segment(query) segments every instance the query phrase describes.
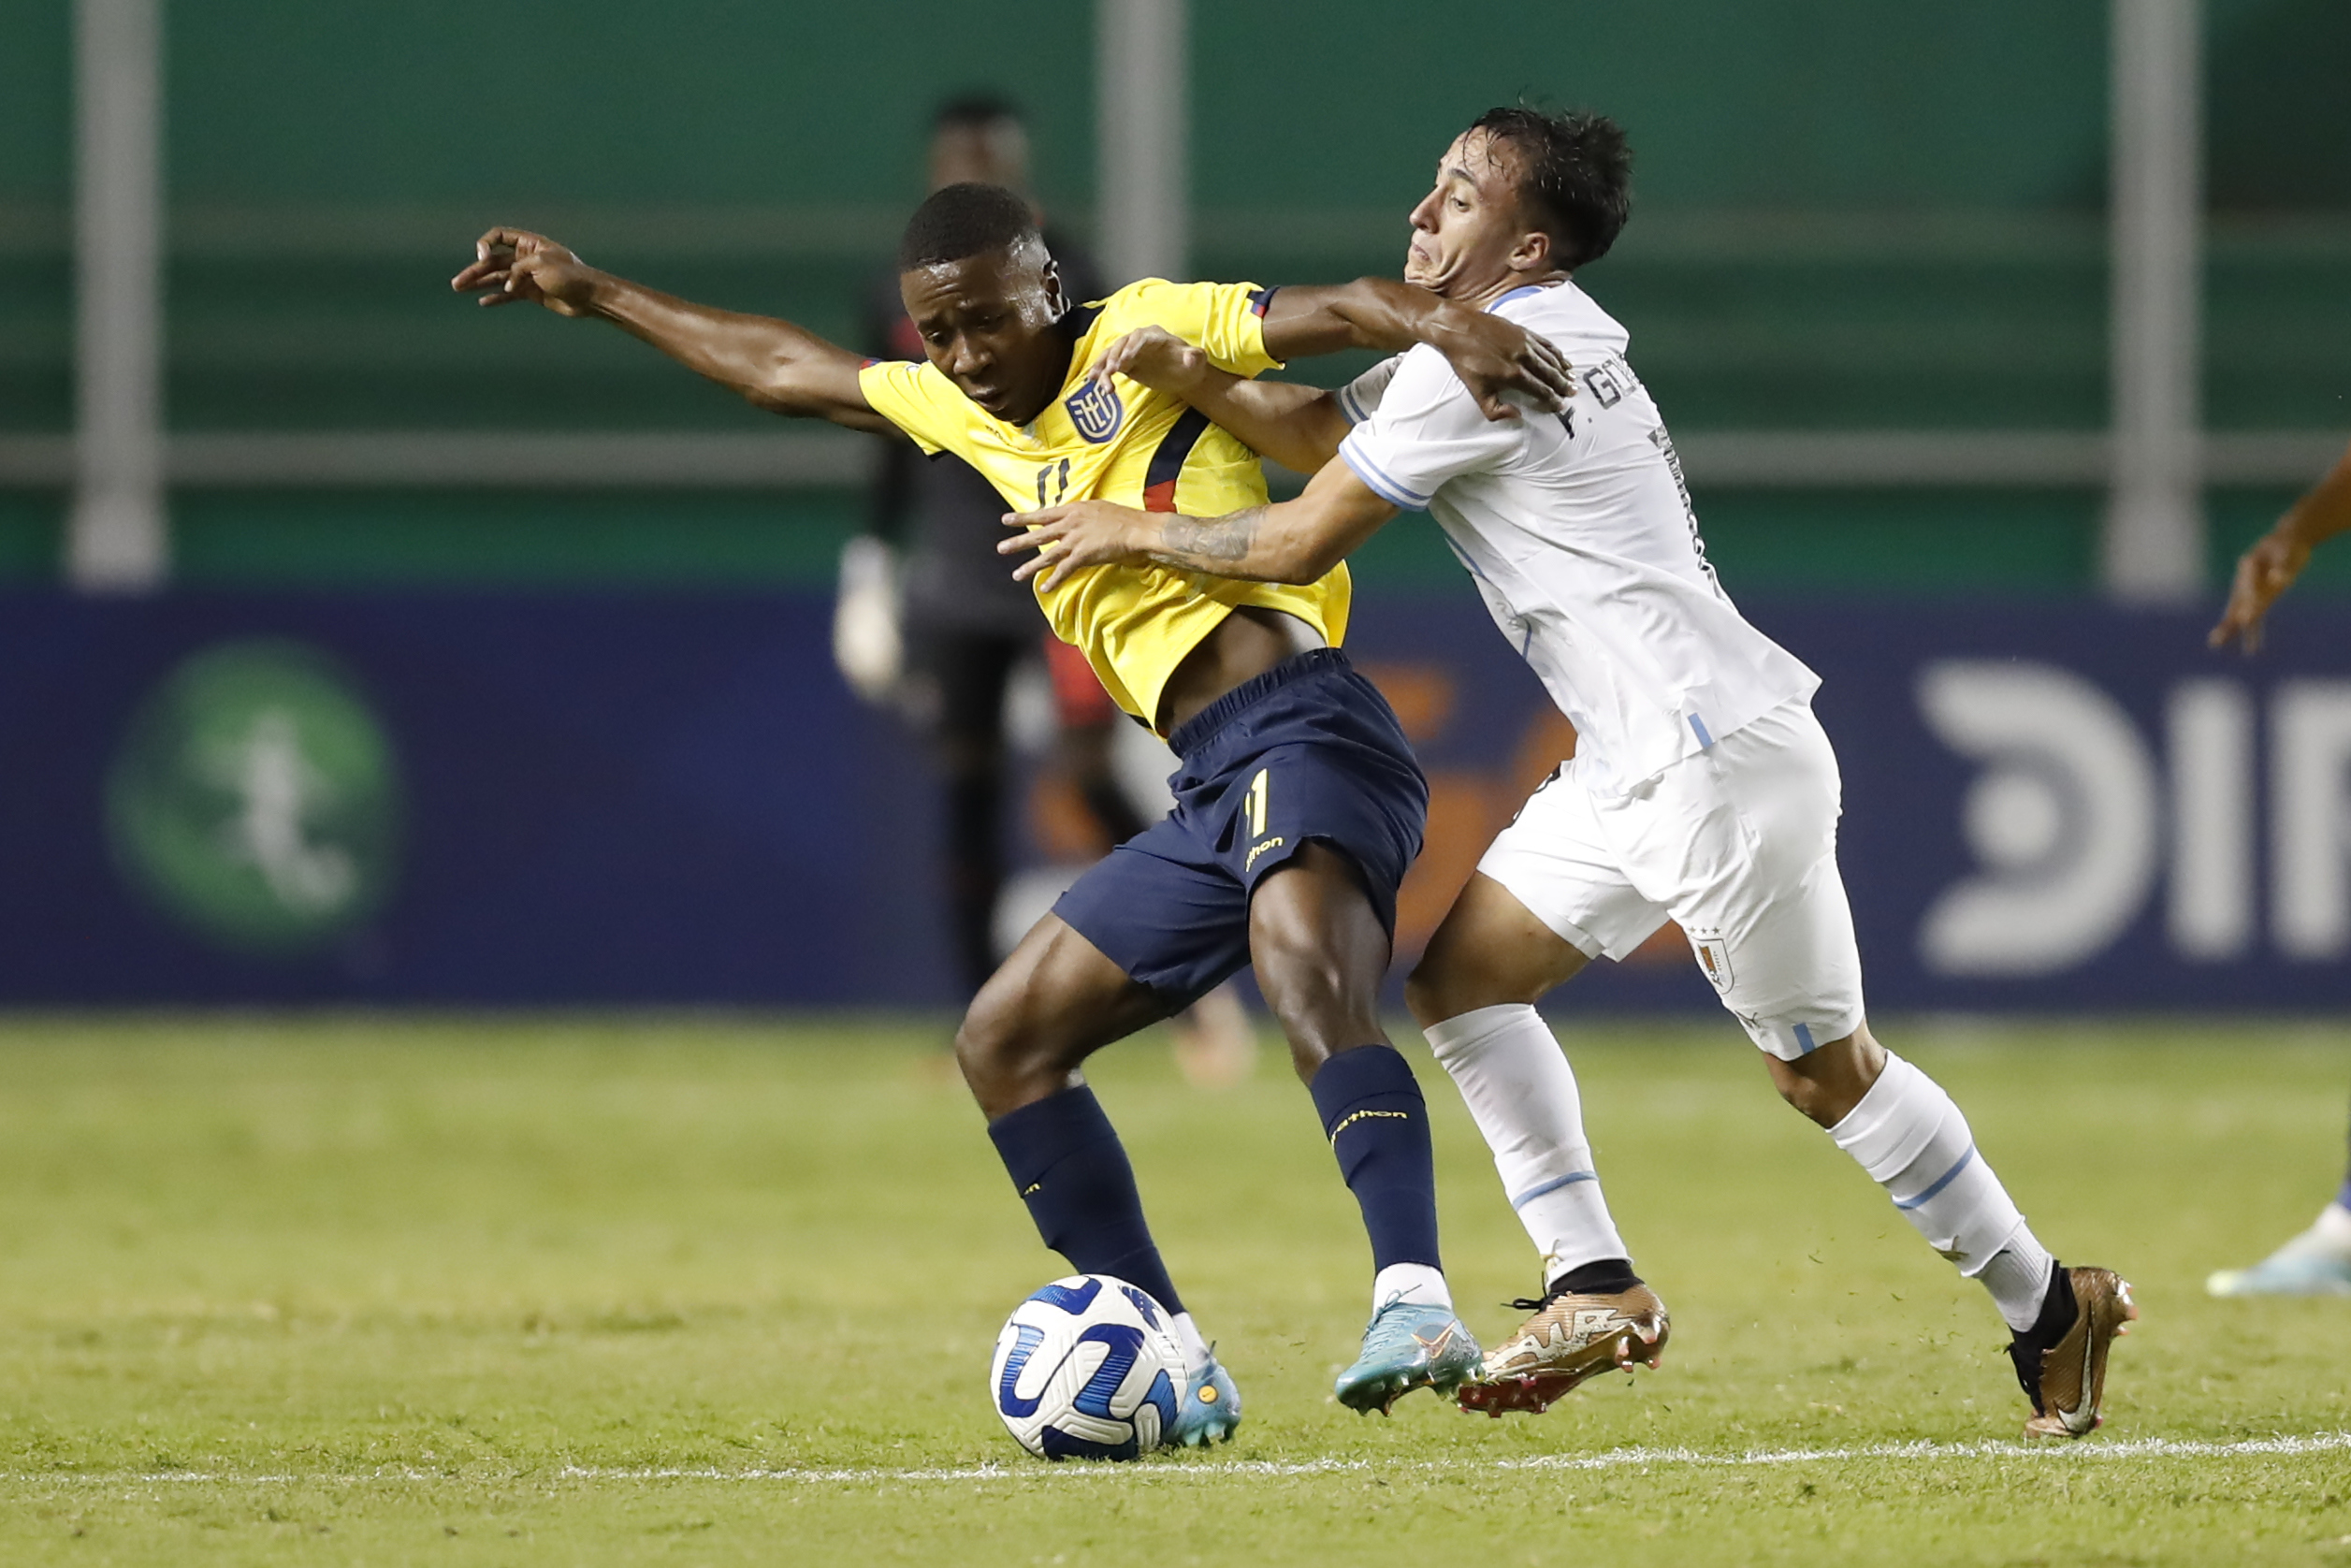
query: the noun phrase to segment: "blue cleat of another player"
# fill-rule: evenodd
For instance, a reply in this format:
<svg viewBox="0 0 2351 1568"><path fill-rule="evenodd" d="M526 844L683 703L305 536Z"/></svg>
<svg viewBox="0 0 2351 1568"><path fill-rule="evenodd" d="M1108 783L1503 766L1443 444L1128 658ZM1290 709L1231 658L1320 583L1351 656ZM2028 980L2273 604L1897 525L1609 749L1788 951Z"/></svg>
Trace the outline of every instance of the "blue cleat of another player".
<svg viewBox="0 0 2351 1568"><path fill-rule="evenodd" d="M2340 1199L2325 1208L2312 1225L2249 1269L2215 1271L2207 1281L2208 1294L2223 1298L2260 1296L2351 1296L2351 1207Z"/></svg>
<svg viewBox="0 0 2351 1568"><path fill-rule="evenodd" d="M2289 1246L2245 1270L2214 1271L2206 1282L2209 1295L2223 1298L2260 1296L2351 1296L2351 1260L2325 1252L2294 1250Z"/></svg>
<svg viewBox="0 0 2351 1568"><path fill-rule="evenodd" d="M1333 1391L1341 1403L1365 1414L1376 1408L1386 1415L1398 1398L1416 1387L1429 1387L1449 1396L1463 1381L1477 1374L1483 1357L1476 1340L1449 1308L1393 1301L1377 1312L1367 1328L1357 1361L1339 1375Z"/></svg>
<svg viewBox="0 0 2351 1568"><path fill-rule="evenodd" d="M1165 1440L1168 1446L1203 1446L1229 1440L1240 1423L1242 1406L1235 1382L1212 1355L1188 1376L1178 1415Z"/></svg>

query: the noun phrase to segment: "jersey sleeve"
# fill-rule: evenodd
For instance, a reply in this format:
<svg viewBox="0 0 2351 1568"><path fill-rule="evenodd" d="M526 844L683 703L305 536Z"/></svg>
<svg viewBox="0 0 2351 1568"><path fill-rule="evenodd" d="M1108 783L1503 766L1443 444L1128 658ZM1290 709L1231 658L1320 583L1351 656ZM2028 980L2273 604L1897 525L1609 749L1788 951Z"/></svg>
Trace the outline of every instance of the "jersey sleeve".
<svg viewBox="0 0 2351 1568"><path fill-rule="evenodd" d="M935 455L943 450L959 451L969 421L959 404L963 398L932 366L904 361L875 360L866 364L859 372L860 390L869 405L916 442L925 454Z"/></svg>
<svg viewBox="0 0 2351 1568"><path fill-rule="evenodd" d="M1356 424L1340 446L1340 456L1366 485L1399 508L1423 511L1439 486L1455 476L1494 467L1516 453L1523 437L1523 420L1489 421L1442 356L1435 349L1421 345L1402 356L1367 418Z"/></svg>
<svg viewBox="0 0 2351 1568"><path fill-rule="evenodd" d="M1404 355L1395 355L1381 361L1338 390L1335 396L1338 407L1351 425L1360 425L1378 412L1386 390L1403 362Z"/></svg>
<svg viewBox="0 0 2351 1568"><path fill-rule="evenodd" d="M1146 325L1157 325L1204 351L1216 367L1248 379L1283 365L1266 353L1263 313L1276 290L1251 283L1175 283L1154 279L1141 281L1112 298L1119 310L1115 325L1118 334Z"/></svg>

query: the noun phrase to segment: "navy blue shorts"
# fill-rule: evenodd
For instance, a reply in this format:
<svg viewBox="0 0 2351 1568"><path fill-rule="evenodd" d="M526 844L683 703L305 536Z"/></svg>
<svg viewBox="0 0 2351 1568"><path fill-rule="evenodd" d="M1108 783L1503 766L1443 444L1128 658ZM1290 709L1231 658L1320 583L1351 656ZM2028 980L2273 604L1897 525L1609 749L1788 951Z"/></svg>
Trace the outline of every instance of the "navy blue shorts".
<svg viewBox="0 0 2351 1568"><path fill-rule="evenodd" d="M1115 849L1064 893L1053 912L1140 982L1181 1009L1249 962L1248 907L1256 883L1313 841L1327 843L1349 857L1384 925L1393 935L1398 887L1421 846L1429 804L1427 782L1388 703L1338 649L1301 653L1219 698L1169 737L1182 764L1169 782L1177 802L1172 813Z"/></svg>

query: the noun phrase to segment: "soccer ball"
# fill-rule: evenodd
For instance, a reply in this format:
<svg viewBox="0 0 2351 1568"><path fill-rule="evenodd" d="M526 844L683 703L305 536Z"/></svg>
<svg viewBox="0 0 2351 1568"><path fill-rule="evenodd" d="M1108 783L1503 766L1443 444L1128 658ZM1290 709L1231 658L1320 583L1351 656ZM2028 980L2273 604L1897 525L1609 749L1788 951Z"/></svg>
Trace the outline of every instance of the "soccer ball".
<svg viewBox="0 0 2351 1568"><path fill-rule="evenodd" d="M1177 1415L1185 1375L1184 1357L1164 1310L1146 1291L1104 1275L1078 1275L1044 1285L1016 1308L999 1336L992 1362L990 1389L996 1411L1016 1442L1043 1459L1131 1459L1162 1446Z"/></svg>

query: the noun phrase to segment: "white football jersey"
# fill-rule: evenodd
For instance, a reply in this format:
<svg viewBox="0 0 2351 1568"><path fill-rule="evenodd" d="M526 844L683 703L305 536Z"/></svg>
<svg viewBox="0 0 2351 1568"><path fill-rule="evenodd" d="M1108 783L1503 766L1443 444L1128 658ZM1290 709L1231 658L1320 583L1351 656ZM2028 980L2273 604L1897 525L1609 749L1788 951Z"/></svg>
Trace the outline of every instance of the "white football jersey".
<svg viewBox="0 0 2351 1568"><path fill-rule="evenodd" d="M1364 483L1401 509L1429 511L1470 572L1498 626L1532 666L1578 735L1574 772L1585 788L1609 795L1633 788L1788 700L1810 696L1820 677L1741 617L1707 563L1678 461L1655 403L1625 360L1629 334L1571 282L1515 290L1491 309L1555 342L1572 364L1579 388L1563 413L1489 422L1438 351L1423 346L1381 363L1339 393L1338 403L1354 425L1340 454Z"/></svg>

